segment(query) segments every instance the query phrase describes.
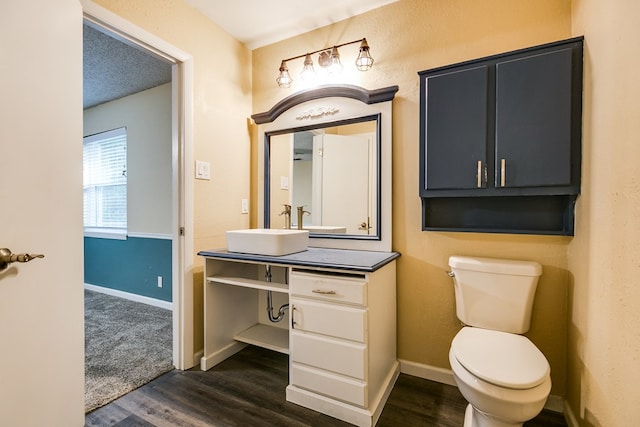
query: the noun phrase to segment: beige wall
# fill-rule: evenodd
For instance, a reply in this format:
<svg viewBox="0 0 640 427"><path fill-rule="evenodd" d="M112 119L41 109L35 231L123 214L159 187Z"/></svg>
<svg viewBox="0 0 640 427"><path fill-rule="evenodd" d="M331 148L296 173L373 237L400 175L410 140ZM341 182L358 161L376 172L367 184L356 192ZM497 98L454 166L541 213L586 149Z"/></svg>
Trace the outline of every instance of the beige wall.
<svg viewBox="0 0 640 427"><path fill-rule="evenodd" d="M194 251L226 246L224 230L244 228L249 227L249 216L240 214L240 202L242 198L249 198L250 188L250 143L247 119L251 113L251 55L249 50L203 15L180 0L167 0L160 2L153 0L98 0L94 2L193 56L193 159L211 162L211 180L193 180L194 196ZM194 256L194 350L203 349L202 282L202 259Z"/></svg>
<svg viewBox="0 0 640 427"><path fill-rule="evenodd" d="M250 166L252 207L257 201L256 131L253 127L251 161L246 116L266 110L282 98L300 89L295 60L288 65L296 81L290 90L279 89L274 81L281 58L367 36L376 63L370 73L345 72L340 83L352 83L371 89L397 84L401 88L394 102L393 247L402 254L398 264L398 357L418 363L448 368L447 353L450 341L458 329L450 280L444 275L449 254L462 254L531 259L543 263L544 271L537 294L530 336L551 361L554 395L568 395L569 412L581 426L632 426L640 416L636 395L640 377L640 320L635 305L640 303L640 288L633 274L640 271L639 255L640 171L635 164L640 156L638 108L634 101L640 99L637 54L639 32L635 29L640 10L636 0L539 0L535 2L504 0L406 0L295 38L255 50L251 56L247 49L179 0L155 1L96 0L100 4L193 55L195 79L194 108L194 158L212 161L212 181L195 181L195 250L224 245L224 230L248 225L246 216L238 215L238 199L247 195ZM583 34L586 38L585 61L583 193L578 200L575 238L532 236L420 232L420 203L418 195L418 129L419 97L416 71ZM357 45L340 50L345 63L356 54ZM196 349L201 348L201 317L196 316ZM256 210L251 208L252 226L256 225ZM248 73L253 60L253 83ZM196 307L202 298L196 291Z"/></svg>
<svg viewBox="0 0 640 427"><path fill-rule="evenodd" d="M398 263L398 355L400 359L449 369L447 354L451 340L460 327L455 315L452 284L446 274L448 257L453 254L529 259L541 262L545 268L537 293L530 336L550 360L552 368L553 394L564 395L566 342L567 246L572 239L560 237L421 232L421 202L418 195L419 70L571 37L571 10L569 1L550 0L531 2L504 0L488 0L480 2L473 0L401 0L401 1L295 38L254 50L253 55L253 113L264 112L279 100L301 89L298 76L303 61L292 61L287 65L295 81L290 89L279 89L275 82L281 59L366 36L376 63L368 73L350 72L348 62L355 60L358 45L340 50L345 70L339 83L351 83L371 89L398 84L400 89L394 101L393 140L393 249L402 253Z"/></svg>
<svg viewBox="0 0 640 427"><path fill-rule="evenodd" d="M571 273L567 395L572 414L581 426L636 426L640 417L640 318L638 306L640 299L640 171L638 164L640 157L640 80L638 76L640 61L637 50L640 40L638 21L640 5L636 0L572 0L573 34L585 36L585 58L583 136L583 190L577 206L576 236L569 246L568 259Z"/></svg>
<svg viewBox="0 0 640 427"><path fill-rule="evenodd" d="M275 177L271 180L270 193L271 200L270 221L270 228L285 228L285 216L280 214L284 211L284 205L287 204L291 205L291 188L292 179L291 175L292 169L291 163L293 138L292 134L284 134L271 136L270 167L270 173ZM281 178L286 178L289 183L289 189L281 189ZM295 206L289 220L295 221Z"/></svg>

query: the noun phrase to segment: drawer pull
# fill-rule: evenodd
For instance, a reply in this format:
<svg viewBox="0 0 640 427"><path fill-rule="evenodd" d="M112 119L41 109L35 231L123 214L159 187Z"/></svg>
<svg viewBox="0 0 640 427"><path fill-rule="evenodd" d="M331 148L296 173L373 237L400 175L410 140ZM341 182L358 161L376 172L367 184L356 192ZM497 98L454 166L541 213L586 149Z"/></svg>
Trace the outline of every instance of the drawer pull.
<svg viewBox="0 0 640 427"><path fill-rule="evenodd" d="M295 305L294 307L292 303L291 308L291 329L295 329L295 327L296 323L294 319L295 315Z"/></svg>
<svg viewBox="0 0 640 427"><path fill-rule="evenodd" d="M336 293L336 292L332 290L314 289L311 291L314 293L326 295L335 295Z"/></svg>

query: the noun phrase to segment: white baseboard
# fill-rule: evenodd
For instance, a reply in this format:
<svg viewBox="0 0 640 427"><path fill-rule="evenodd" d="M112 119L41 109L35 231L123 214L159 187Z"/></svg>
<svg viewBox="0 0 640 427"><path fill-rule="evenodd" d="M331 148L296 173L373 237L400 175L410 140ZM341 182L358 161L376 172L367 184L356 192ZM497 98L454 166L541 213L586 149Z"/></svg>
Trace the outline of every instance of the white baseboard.
<svg viewBox="0 0 640 427"><path fill-rule="evenodd" d="M173 310L173 303L148 297L134 294L118 290L85 283L84 286L85 289L122 298L137 302L138 302L169 310Z"/></svg>
<svg viewBox="0 0 640 427"><path fill-rule="evenodd" d="M456 386L452 371L451 370L418 363L400 359L400 369L401 373L449 385ZM562 413L568 408L563 397L562 396L550 395L548 398L544 408L555 412Z"/></svg>
<svg viewBox="0 0 640 427"><path fill-rule="evenodd" d="M568 427L579 427L579 424L577 419L572 409L566 401L564 403L564 410L565 420L567 421Z"/></svg>
<svg viewBox="0 0 640 427"><path fill-rule="evenodd" d="M236 341L234 341L219 350L208 355L203 354L200 360L200 367L202 371L207 371L212 367L225 360L241 350L247 346L247 344Z"/></svg>
<svg viewBox="0 0 640 427"><path fill-rule="evenodd" d="M440 368L400 359L400 372L406 374L429 380L454 386L456 386L452 371L448 369Z"/></svg>
<svg viewBox="0 0 640 427"><path fill-rule="evenodd" d="M201 350L193 354L193 362L192 367L195 367L197 364L199 367L201 358L204 356L204 350Z"/></svg>

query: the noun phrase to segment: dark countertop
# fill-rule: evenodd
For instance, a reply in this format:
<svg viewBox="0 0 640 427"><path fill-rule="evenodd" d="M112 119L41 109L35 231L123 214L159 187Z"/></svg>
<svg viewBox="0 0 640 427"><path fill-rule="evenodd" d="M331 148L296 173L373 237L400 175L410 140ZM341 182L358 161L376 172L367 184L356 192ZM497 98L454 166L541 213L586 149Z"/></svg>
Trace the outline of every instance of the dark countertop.
<svg viewBox="0 0 640 427"><path fill-rule="evenodd" d="M320 248L309 248L305 251L284 256L274 256L229 252L225 249L207 250L198 252L199 256L211 258L264 263L274 265L298 266L368 272L373 272L401 256L398 252L382 252L355 250Z"/></svg>

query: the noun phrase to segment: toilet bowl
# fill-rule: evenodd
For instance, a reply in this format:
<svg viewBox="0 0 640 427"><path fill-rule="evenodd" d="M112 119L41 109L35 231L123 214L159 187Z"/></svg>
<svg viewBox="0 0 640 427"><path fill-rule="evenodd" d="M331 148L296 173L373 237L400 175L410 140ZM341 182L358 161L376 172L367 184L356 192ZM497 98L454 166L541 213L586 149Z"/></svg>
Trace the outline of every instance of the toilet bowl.
<svg viewBox="0 0 640 427"><path fill-rule="evenodd" d="M524 422L535 417L543 408L551 388L550 369L546 358L526 337L515 334L472 327L463 327L453 340L449 355L449 359L456 383L461 393L469 403L465 416L464 427L509 427L522 426Z"/></svg>

